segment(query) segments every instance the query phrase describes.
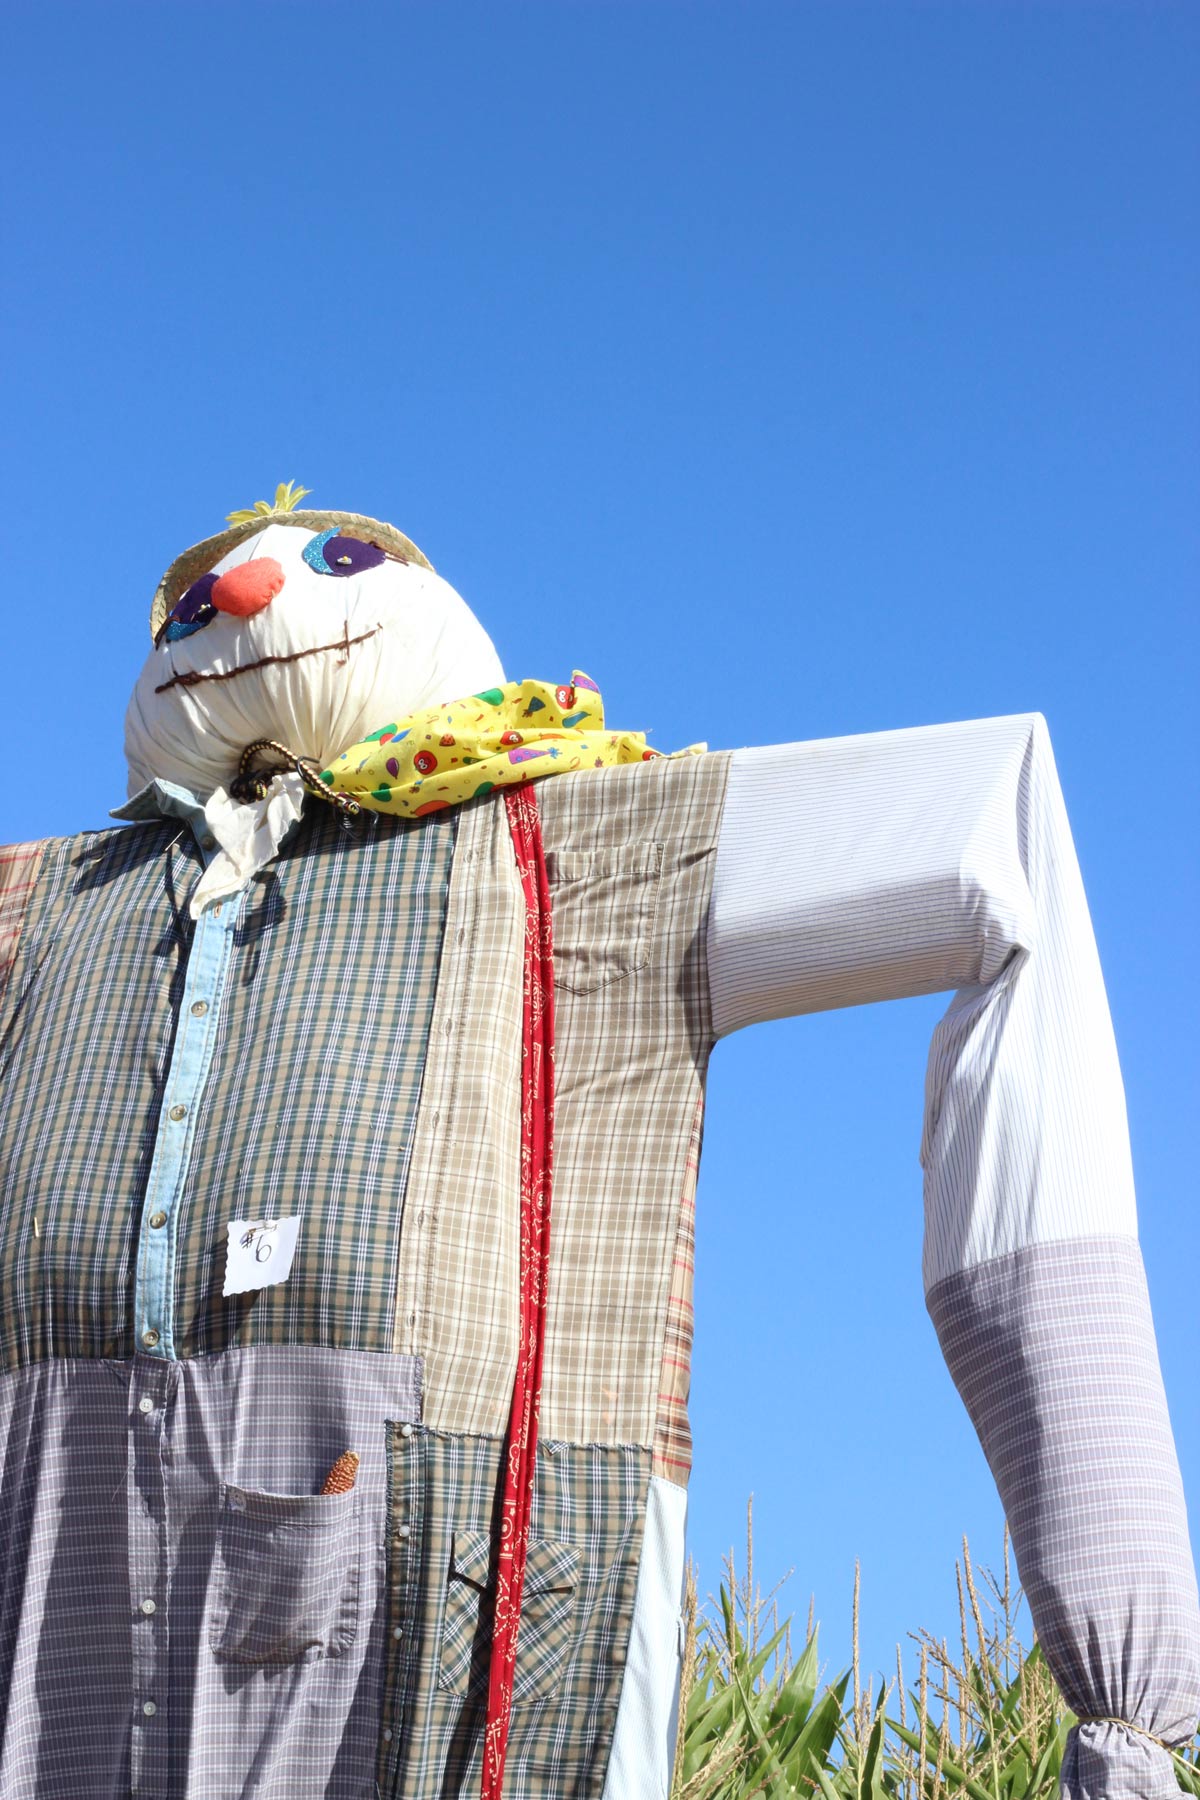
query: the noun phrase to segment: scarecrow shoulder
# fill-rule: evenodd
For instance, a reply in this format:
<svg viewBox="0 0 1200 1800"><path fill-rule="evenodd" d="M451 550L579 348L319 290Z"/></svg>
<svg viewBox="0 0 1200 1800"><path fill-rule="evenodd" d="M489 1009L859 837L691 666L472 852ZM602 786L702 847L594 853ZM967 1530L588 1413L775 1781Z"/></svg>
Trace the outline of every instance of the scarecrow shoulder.
<svg viewBox="0 0 1200 1800"><path fill-rule="evenodd" d="M0 991L4 987L8 973L15 958L27 912L37 886L47 850L53 840L38 840L19 844L0 846Z"/></svg>
<svg viewBox="0 0 1200 1800"><path fill-rule="evenodd" d="M87 829L77 833L0 846L0 996L4 992L26 933L46 918L46 907L61 916L64 908L90 907L120 896L113 884L154 856L181 832L180 821L155 817L148 821Z"/></svg>

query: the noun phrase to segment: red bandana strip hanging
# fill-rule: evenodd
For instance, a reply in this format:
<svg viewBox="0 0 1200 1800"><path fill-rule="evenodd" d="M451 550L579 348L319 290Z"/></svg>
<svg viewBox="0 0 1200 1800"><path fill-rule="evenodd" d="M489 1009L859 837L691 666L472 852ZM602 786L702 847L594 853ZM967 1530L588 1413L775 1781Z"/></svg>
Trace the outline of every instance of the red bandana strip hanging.
<svg viewBox="0 0 1200 1800"><path fill-rule="evenodd" d="M509 790L504 797L525 903L523 992L519 1343L505 1458L500 1540L496 1553L495 1604L485 1727L482 1800L501 1800L512 1703L513 1683L532 1505L545 1334L552 1175L554 1026L552 920L537 798L530 786Z"/></svg>

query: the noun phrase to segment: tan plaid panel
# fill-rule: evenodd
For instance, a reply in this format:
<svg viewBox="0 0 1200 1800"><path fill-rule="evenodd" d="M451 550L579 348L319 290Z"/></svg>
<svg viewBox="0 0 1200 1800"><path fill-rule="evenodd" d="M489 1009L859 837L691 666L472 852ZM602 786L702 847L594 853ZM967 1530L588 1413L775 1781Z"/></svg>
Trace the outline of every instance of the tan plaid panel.
<svg viewBox="0 0 1200 1800"><path fill-rule="evenodd" d="M538 791L554 908L556 987L556 1119L549 1315L541 1426L551 1438L653 1445L658 1434L660 1383L681 1198L688 1190L689 1149L712 1041L704 932L729 758L722 753L579 774L542 784ZM669 1436L678 1432L678 1397L674 1397ZM685 1393L687 1368L674 1372ZM582 875L573 858L592 859ZM597 965L593 946L606 947Z"/></svg>
<svg viewBox="0 0 1200 1800"><path fill-rule="evenodd" d="M692 1441L688 1411L694 1329L695 1199L703 1126L703 1101L697 1100L685 1169L685 1188L680 1200L667 1303L666 1325L656 1403L653 1474L682 1485L688 1481L692 1463Z"/></svg>
<svg viewBox="0 0 1200 1800"><path fill-rule="evenodd" d="M46 848L45 840L0 848L0 994L4 990L8 976L16 957L26 913L36 887Z"/></svg>
<svg viewBox="0 0 1200 1800"><path fill-rule="evenodd" d="M564 776L537 786L554 912L556 991L556 1114L548 1333L541 1418L542 1433L564 1441L660 1445L661 1474L685 1480L690 1335L677 1329L685 1290L672 1291L682 1198L692 1193L696 1119L711 1040L704 933L728 757L709 755ZM508 1422L515 1359L523 904L504 810L490 798L463 809L402 1234L396 1349L426 1358L425 1417L434 1430L503 1434ZM675 1358L668 1385L662 1381L665 1355Z"/></svg>
<svg viewBox="0 0 1200 1800"><path fill-rule="evenodd" d="M395 1349L426 1356L426 1419L433 1429L502 1435L508 1423L516 1356L518 1297L520 1130L524 902L504 806L489 798L460 809L438 983L401 1234Z"/></svg>

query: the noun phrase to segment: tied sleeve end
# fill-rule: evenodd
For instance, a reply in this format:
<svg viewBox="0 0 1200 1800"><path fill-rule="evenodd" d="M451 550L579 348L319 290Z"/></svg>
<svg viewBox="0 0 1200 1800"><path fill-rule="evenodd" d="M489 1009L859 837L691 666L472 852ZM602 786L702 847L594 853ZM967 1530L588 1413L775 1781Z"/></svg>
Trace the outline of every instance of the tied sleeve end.
<svg viewBox="0 0 1200 1800"><path fill-rule="evenodd" d="M1104 1716L1081 1716L1069 1734L1061 1771L1061 1800L1177 1800L1180 1790L1175 1771L1175 1747L1146 1729L1123 1720Z"/></svg>

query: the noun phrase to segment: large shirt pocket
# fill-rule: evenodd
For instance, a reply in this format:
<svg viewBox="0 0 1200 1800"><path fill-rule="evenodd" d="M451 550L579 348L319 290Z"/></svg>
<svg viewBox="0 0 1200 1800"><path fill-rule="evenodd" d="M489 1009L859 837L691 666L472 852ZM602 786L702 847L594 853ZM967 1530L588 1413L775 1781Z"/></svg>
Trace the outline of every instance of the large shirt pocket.
<svg viewBox="0 0 1200 1800"><path fill-rule="evenodd" d="M518 1634L513 1703L549 1695L558 1682L571 1640L578 1586L580 1551L576 1545L554 1540L536 1540L529 1544ZM439 1688L460 1695L477 1695L486 1688L490 1655L493 1605L490 1537L484 1532L455 1531L442 1633Z"/></svg>
<svg viewBox="0 0 1200 1800"><path fill-rule="evenodd" d="M648 841L593 851L549 851L545 857L552 904L555 986L576 995L587 995L639 971L650 961L665 847L661 842Z"/></svg>
<svg viewBox="0 0 1200 1800"><path fill-rule="evenodd" d="M210 1620L209 1643L218 1660L249 1664L284 1664L339 1656L353 1643L357 1631L360 1576L360 1524L357 1492L326 1496L281 1496L226 1486L223 1490L216 1548L218 1598Z"/></svg>

